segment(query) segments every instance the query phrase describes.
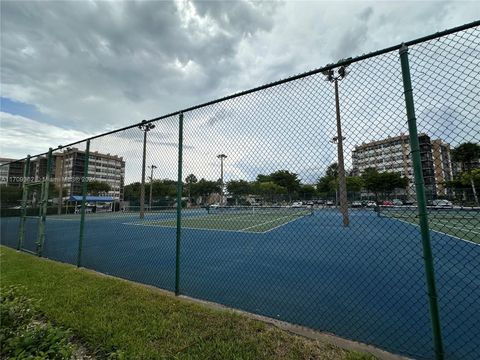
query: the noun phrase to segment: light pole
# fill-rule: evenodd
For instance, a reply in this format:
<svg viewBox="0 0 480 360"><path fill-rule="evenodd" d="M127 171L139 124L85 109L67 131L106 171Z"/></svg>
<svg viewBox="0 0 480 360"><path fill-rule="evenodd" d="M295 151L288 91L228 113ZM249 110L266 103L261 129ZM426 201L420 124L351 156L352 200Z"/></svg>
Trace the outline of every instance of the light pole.
<svg viewBox="0 0 480 360"><path fill-rule="evenodd" d="M146 151L146 147L147 133L151 130L155 128L155 125L151 123L147 123L144 119L141 124L137 127L144 132L143 147L142 171L141 187L140 200L140 219L144 219L145 205L145 173Z"/></svg>
<svg viewBox="0 0 480 360"><path fill-rule="evenodd" d="M152 164L151 166L147 166L151 169L150 181L150 185L149 202L149 206L151 212L152 210L152 197L153 179L153 171L158 167Z"/></svg>
<svg viewBox="0 0 480 360"><path fill-rule="evenodd" d="M227 158L228 157L224 154L221 154L216 157L219 158L221 162L221 196L220 205L223 205L224 195L224 187L223 170L223 162L225 158Z"/></svg>
<svg viewBox="0 0 480 360"><path fill-rule="evenodd" d="M346 181L343 151L343 140L345 139L342 135L339 99L338 82L345 78L347 74L346 69L348 65L344 65L338 68L336 75L333 69L324 71L323 74L327 76L327 81L333 82L335 87L336 116L337 128L337 136L333 138L332 142L337 143L338 161L338 168L340 207L340 211L343 217L343 227L349 227L349 219L347 198Z"/></svg>

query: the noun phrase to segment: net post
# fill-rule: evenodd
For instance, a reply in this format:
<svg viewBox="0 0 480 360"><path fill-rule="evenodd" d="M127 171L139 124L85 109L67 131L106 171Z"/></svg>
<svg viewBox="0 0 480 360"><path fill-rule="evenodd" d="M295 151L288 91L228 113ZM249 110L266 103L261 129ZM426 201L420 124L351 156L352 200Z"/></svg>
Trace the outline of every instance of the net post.
<svg viewBox="0 0 480 360"><path fill-rule="evenodd" d="M89 151L90 153L90 140L87 140L85 153L84 166L84 173L82 181L82 195L81 208L80 231L78 248L77 257L77 267L81 267L82 253L84 235L85 215L86 210L85 208L86 204L86 200L88 179Z"/></svg>
<svg viewBox="0 0 480 360"><path fill-rule="evenodd" d="M176 226L176 262L175 285L175 295L179 296L180 292L180 261L181 239L181 222L182 200L183 184L182 180L183 148L183 113L179 113L179 133L178 156L178 168L177 191L177 196L176 203L177 201Z"/></svg>
<svg viewBox="0 0 480 360"><path fill-rule="evenodd" d="M24 164L22 184L22 196L21 209L21 213L17 243L17 250L20 250L23 244L25 233L26 212L27 198L28 194L27 177L29 177L30 155L27 155L27 158Z"/></svg>
<svg viewBox="0 0 480 360"><path fill-rule="evenodd" d="M45 228L47 211L48 203L48 199L50 180L52 165L52 148L49 148L47 159L47 164L46 175L42 187L42 196L40 212L39 227L39 231L37 243L37 255L42 256L43 247L45 242Z"/></svg>
<svg viewBox="0 0 480 360"><path fill-rule="evenodd" d="M399 51L401 64L407 117L409 130L409 136L414 173L416 194L418 206L418 213L421 232L424 262L430 310L433 340L436 360L444 360L444 352L439 312L434 270L434 264L431 247L431 238L429 229L424 182L417 128L409 64L408 55L408 47L403 44Z"/></svg>

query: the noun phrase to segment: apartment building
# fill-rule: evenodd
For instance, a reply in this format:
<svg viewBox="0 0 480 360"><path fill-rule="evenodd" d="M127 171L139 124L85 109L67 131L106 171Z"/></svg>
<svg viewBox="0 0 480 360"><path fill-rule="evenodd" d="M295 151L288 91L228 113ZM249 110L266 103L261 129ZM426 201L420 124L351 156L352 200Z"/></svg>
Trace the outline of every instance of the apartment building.
<svg viewBox="0 0 480 360"><path fill-rule="evenodd" d="M20 186L23 175L23 162L16 162L15 163L16 159L8 158L0 158L0 185L7 185Z"/></svg>
<svg viewBox="0 0 480 360"><path fill-rule="evenodd" d="M408 198L414 194L414 176L410 152L409 139L407 134L401 134L400 136L392 137L385 139L355 146L352 155L353 174L359 176L368 168L374 168L381 172L385 171L394 172L409 179L409 185L405 190L405 194ZM431 140L429 136L423 133L418 136L419 140L421 160L422 164L424 180L427 196L440 195L445 195L446 193L444 182L452 178L452 168L449 145L444 143L440 140Z"/></svg>
<svg viewBox="0 0 480 360"><path fill-rule="evenodd" d="M54 153L53 159L51 176L56 185L66 190L68 196L82 194L82 179L84 175L85 152L76 148L68 148L62 152ZM111 190L103 195L112 197L115 199L120 199L123 192L125 169L125 162L122 157L116 155L104 154L97 152L90 152L89 161L89 173L88 177L90 181L98 181L106 183L110 186ZM0 164L7 164L0 167L0 184L12 186L21 186L25 161L11 162L15 159L0 158ZM29 181L41 181L45 179L47 172L47 156L31 158L28 174Z"/></svg>
<svg viewBox="0 0 480 360"><path fill-rule="evenodd" d="M110 191L103 195L112 197L115 199L121 199L124 184L125 170L125 162L123 158L116 155L104 154L96 152L90 152L89 156L88 175L89 181L98 181L106 183L110 186ZM62 152L55 154L54 167L54 177L58 179L57 184L67 190L67 195L79 195L82 191L82 184L81 180L84 175L85 151L74 148L68 148Z"/></svg>

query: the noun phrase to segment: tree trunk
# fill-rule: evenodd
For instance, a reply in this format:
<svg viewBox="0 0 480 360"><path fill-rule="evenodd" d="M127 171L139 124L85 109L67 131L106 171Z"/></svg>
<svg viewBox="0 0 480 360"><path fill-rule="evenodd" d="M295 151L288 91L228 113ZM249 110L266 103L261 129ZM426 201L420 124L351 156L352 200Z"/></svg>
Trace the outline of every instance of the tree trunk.
<svg viewBox="0 0 480 360"><path fill-rule="evenodd" d="M476 206L480 206L478 197L476 191L474 183L474 180L472 175L470 172L470 180L473 194Z"/></svg>

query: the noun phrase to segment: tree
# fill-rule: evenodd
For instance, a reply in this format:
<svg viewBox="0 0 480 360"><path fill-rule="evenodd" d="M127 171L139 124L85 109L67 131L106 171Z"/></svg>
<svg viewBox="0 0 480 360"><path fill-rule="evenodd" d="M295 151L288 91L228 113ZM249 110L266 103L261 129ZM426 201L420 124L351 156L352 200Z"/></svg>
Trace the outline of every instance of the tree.
<svg viewBox="0 0 480 360"><path fill-rule="evenodd" d="M15 205L18 205L22 198L22 187L18 186L5 186L1 185L0 188L0 193L1 207L4 208Z"/></svg>
<svg viewBox="0 0 480 360"><path fill-rule="evenodd" d="M232 180L227 183L227 190L233 197L237 199L243 196L245 196L249 195L252 191L252 185L248 181L242 180Z"/></svg>
<svg viewBox="0 0 480 360"><path fill-rule="evenodd" d="M192 190L191 190L193 195L196 196L208 197L210 194L215 193L220 193L220 189L221 187L218 181L209 181L203 178L196 183L192 184Z"/></svg>
<svg viewBox="0 0 480 360"><path fill-rule="evenodd" d="M397 173L391 172L385 172L379 173L377 169L373 168L366 168L362 176L364 183L365 188L370 191L374 193L377 200L378 200L378 194L381 193L385 195L390 192L397 188L405 188L408 184L408 179L402 176Z"/></svg>
<svg viewBox="0 0 480 360"><path fill-rule="evenodd" d="M337 178L338 176L338 163L335 162L335 163L330 164L326 171L326 176L331 177Z"/></svg>
<svg viewBox="0 0 480 360"><path fill-rule="evenodd" d="M274 202L274 200L277 196L278 195L287 193L288 191L286 188L281 186L271 181L268 182L256 182L254 186L253 187L254 193L264 198L264 200Z"/></svg>
<svg viewBox="0 0 480 360"><path fill-rule="evenodd" d="M460 144L460 145L454 148L451 152L453 160L460 163L462 171L470 175L473 169L473 165L480 157L480 147L478 144L470 142ZM480 206L479 200L476 192L474 180L474 176L468 176L468 177L476 205Z"/></svg>
<svg viewBox="0 0 480 360"><path fill-rule="evenodd" d="M347 191L352 192L360 192L364 186L365 182L363 178L359 176L347 176L346 181Z"/></svg>
<svg viewBox="0 0 480 360"><path fill-rule="evenodd" d="M191 190L192 184L197 183L198 180L194 174L189 174L185 179L185 183L187 184L188 188L188 197L190 200L191 194Z"/></svg>
<svg viewBox="0 0 480 360"><path fill-rule="evenodd" d="M320 193L331 193L336 191L338 186L338 163L333 163L329 165L325 172L325 176L321 177L317 180L317 191Z"/></svg>
<svg viewBox="0 0 480 360"><path fill-rule="evenodd" d="M316 190L314 186L310 185L302 185L299 191L300 194L302 199L309 200L315 197L316 193Z"/></svg>
<svg viewBox="0 0 480 360"><path fill-rule="evenodd" d="M127 201L139 201L140 195L140 190L141 186L140 182L135 182L124 186L124 200Z"/></svg>
<svg viewBox="0 0 480 360"><path fill-rule="evenodd" d="M162 180L157 180L153 181L151 185L152 187L152 197L157 198L172 198L176 196L177 190L177 182L173 180L168 179L164 179Z"/></svg>
<svg viewBox="0 0 480 360"><path fill-rule="evenodd" d="M480 187L480 168L476 169L474 169L468 172L465 172L461 174L460 179L460 183L465 186L469 186L473 189L472 190L476 204L479 205L478 200L476 189L476 187Z"/></svg>
<svg viewBox="0 0 480 360"><path fill-rule="evenodd" d="M290 195L300 189L300 181L298 178L298 174L291 173L287 170L279 170L270 174L271 181L277 185L285 188Z"/></svg>
<svg viewBox="0 0 480 360"><path fill-rule="evenodd" d="M107 183L95 180L96 181L91 181L87 183L87 192L92 195L98 195L101 193L107 193L111 190L111 186Z"/></svg>
<svg viewBox="0 0 480 360"><path fill-rule="evenodd" d="M268 182L272 181L272 179L270 175L258 174L256 178L256 181L257 183Z"/></svg>

